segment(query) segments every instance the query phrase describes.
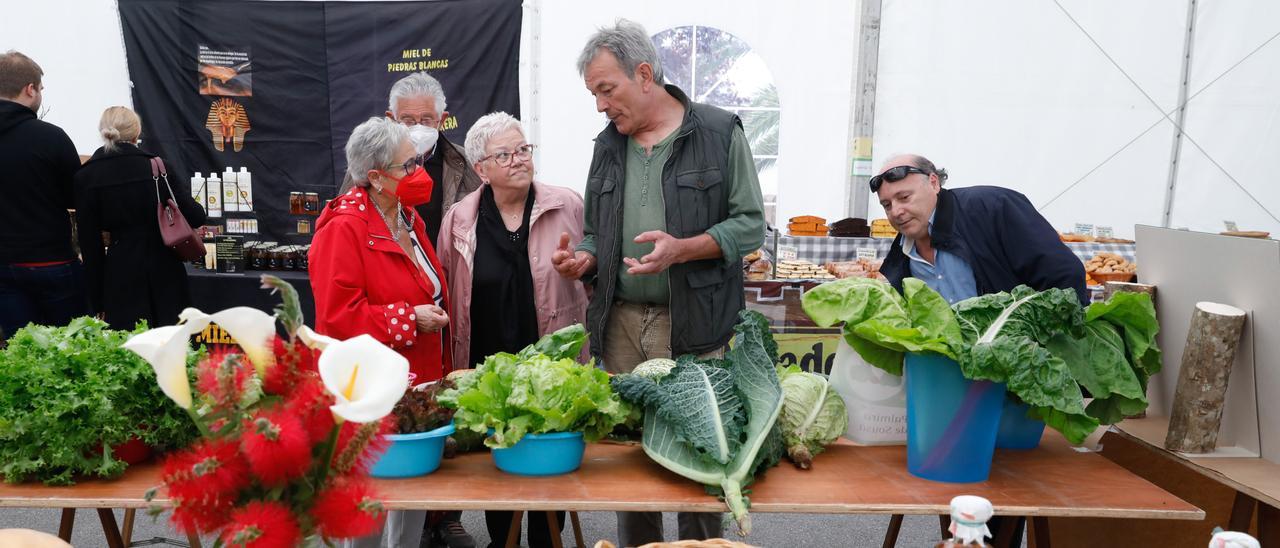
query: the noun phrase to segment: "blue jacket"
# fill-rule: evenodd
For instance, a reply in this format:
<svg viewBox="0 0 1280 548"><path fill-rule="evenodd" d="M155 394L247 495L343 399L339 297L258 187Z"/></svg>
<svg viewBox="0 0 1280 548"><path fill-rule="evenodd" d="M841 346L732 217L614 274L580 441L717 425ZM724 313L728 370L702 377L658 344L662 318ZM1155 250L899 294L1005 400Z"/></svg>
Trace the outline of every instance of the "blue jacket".
<svg viewBox="0 0 1280 548"><path fill-rule="evenodd" d="M958 255L972 267L979 294L1007 291L1024 284L1038 290L1053 288L1066 288L1075 290L1083 306L1091 301L1084 282L1085 274L1082 261L1060 241L1057 231L1039 214L1029 200L1022 194L1006 188L987 186L976 186L951 190L943 189L939 193L931 240L933 247ZM910 276L909 260L902 250L902 236L898 234L880 270L893 286L901 291L903 279Z"/></svg>

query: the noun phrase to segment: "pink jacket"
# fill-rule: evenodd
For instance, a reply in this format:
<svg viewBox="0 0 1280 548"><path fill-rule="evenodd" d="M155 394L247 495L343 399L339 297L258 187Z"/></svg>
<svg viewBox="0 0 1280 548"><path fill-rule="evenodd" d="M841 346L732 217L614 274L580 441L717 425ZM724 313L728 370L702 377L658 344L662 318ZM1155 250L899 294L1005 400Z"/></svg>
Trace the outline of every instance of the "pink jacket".
<svg viewBox="0 0 1280 548"><path fill-rule="evenodd" d="M580 242L583 236L583 200L575 191L562 187L545 185L534 181L535 201L531 212L528 249L534 292L534 301L540 334L546 334L573 324L585 322L588 297L582 282L566 280L556 272L551 262L551 256L557 247L561 233L568 232L572 242ZM444 269L450 296L449 314L453 348L452 361L456 369L472 368L485 357L470 358L472 271L476 241L476 225L483 186L465 197L450 208L442 221L437 249L439 260ZM584 346L584 359L588 349Z"/></svg>

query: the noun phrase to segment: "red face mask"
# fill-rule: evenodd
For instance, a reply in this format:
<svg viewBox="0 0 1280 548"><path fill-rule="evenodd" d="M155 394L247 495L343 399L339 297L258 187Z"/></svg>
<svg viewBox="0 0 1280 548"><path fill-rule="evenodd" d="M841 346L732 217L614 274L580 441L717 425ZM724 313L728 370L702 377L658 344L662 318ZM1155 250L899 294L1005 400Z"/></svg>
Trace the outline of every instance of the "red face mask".
<svg viewBox="0 0 1280 548"><path fill-rule="evenodd" d="M428 203L431 198L434 182L425 169L420 166L413 172L398 180L384 173L387 177L397 181L398 185L395 194L399 199L402 205L412 207Z"/></svg>

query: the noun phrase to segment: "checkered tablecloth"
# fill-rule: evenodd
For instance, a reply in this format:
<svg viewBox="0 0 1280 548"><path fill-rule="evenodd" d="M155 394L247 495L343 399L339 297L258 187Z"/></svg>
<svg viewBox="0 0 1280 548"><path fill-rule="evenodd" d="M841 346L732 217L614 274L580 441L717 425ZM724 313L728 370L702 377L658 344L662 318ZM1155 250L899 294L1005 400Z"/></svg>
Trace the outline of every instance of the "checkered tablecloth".
<svg viewBox="0 0 1280 548"><path fill-rule="evenodd" d="M812 262L820 265L835 261L847 261L856 259L859 249L874 249L878 259L886 258L894 239L882 238L808 237L787 235L775 229L769 229L764 246L766 257L776 263L778 255L786 255L791 249L795 249L796 259ZM1083 262L1102 252L1114 253L1131 262L1135 260L1135 244L1123 244L1087 242L1066 242L1067 247Z"/></svg>

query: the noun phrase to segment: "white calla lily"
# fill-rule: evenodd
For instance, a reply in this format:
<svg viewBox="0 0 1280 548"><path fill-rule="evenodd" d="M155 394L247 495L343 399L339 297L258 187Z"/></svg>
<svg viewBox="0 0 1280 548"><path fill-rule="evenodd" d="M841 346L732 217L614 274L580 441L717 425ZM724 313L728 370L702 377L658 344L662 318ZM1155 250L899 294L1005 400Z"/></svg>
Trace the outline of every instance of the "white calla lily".
<svg viewBox="0 0 1280 548"><path fill-rule="evenodd" d="M187 308L180 314L179 318L189 324L201 322L207 323L213 322L227 332L243 350L245 355L254 366L260 376L265 375L265 369L274 362L271 346L271 337L276 334L275 326L276 320L274 315L267 314L254 308L241 306L227 309L210 315L194 308Z"/></svg>
<svg viewBox="0 0 1280 548"><path fill-rule="evenodd" d="M205 328L199 321L179 325L160 327L133 336L122 345L126 349L138 354L152 366L157 378L157 382L164 393L182 408L192 409L192 397L186 365L190 336Z"/></svg>
<svg viewBox="0 0 1280 548"><path fill-rule="evenodd" d="M308 347L314 350L324 351L329 346L341 342L337 339L319 334L303 324L297 331L297 337Z"/></svg>
<svg viewBox="0 0 1280 548"><path fill-rule="evenodd" d="M318 363L319 374L326 388L334 397L337 403L330 407L334 414L343 419L358 423L366 423L376 421L387 415L404 394L408 386L409 361L405 358L368 335L361 335L354 338L329 344L321 354Z"/></svg>

